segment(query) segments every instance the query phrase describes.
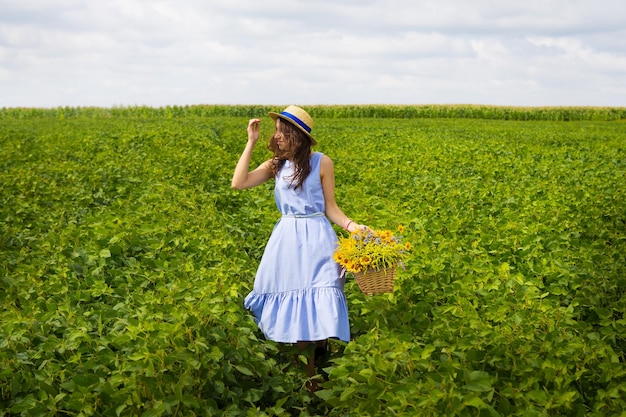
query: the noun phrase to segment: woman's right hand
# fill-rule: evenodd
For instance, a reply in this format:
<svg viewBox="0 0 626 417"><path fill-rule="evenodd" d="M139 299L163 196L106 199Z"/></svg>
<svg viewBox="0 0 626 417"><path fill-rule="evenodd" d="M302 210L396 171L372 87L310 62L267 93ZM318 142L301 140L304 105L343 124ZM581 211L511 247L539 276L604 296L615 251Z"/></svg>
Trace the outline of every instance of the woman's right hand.
<svg viewBox="0 0 626 417"><path fill-rule="evenodd" d="M248 141L252 142L252 144L256 144L259 138L259 125L261 121L260 119L256 118L254 119L250 119L247 127Z"/></svg>

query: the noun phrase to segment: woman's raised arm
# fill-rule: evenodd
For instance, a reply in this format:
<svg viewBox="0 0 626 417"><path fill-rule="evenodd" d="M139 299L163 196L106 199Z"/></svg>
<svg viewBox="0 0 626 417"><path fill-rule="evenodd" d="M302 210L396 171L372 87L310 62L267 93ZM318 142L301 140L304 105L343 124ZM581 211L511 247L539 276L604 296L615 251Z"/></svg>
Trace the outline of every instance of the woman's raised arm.
<svg viewBox="0 0 626 417"><path fill-rule="evenodd" d="M233 188L241 190L257 186L265 182L271 178L270 160L266 161L254 170L249 172L249 168L254 148L259 138L259 127L260 119L250 119L247 130L248 134L248 140L246 146L239 159L234 172L231 184Z"/></svg>

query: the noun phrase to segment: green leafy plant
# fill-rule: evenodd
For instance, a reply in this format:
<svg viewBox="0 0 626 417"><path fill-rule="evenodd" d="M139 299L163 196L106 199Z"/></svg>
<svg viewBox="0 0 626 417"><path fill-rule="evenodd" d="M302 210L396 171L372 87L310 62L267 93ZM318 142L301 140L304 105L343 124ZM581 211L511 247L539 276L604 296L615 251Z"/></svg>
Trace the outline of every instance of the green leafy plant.
<svg viewBox="0 0 626 417"><path fill-rule="evenodd" d="M626 147L622 109L536 108L526 109L480 106L315 106L318 149L334 157L338 203L361 224L404 225L403 236L413 244L392 294L364 298L353 279L345 283L351 326L351 342L331 341L324 388L311 397L304 388L307 378L296 350L264 340L243 304L271 229L279 217L271 195L272 183L242 193L231 189L230 178L245 141L245 126L249 117L265 116L268 106L173 106L166 108L116 108L0 109L0 416L82 415L87 416L381 416L621 416L626 409ZM258 146L251 165L260 164L269 154ZM262 137L269 137L274 127L262 122Z"/></svg>

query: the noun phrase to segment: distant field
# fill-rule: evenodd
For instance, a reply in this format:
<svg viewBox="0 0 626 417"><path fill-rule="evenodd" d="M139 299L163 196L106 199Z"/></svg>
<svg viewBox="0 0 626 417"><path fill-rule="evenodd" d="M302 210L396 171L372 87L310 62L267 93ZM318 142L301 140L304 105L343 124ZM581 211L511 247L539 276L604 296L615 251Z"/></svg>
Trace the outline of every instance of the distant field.
<svg viewBox="0 0 626 417"><path fill-rule="evenodd" d="M346 286L353 338L349 344L334 342L328 380L315 398L304 391L305 374L292 365L294 353L286 347L264 340L242 305L272 227L279 217L272 198L272 184L241 192L230 189L232 171L245 143L247 118L262 117L262 138L273 132L267 106L186 106L182 107L6 109L0 112L0 415L194 416L383 415L422 416L618 416L626 413L626 139L626 109L569 108L531 109L477 106L312 106L318 150L331 156L336 166L338 204L351 218L376 228L405 227L404 238L414 246L405 270L400 270L393 295L365 297L350 276ZM255 152L254 165L269 157L262 144Z"/></svg>
<svg viewBox="0 0 626 417"><path fill-rule="evenodd" d="M315 119L320 118L460 118L510 120L561 121L610 121L626 119L626 107L520 107L473 105L313 105L305 107ZM226 105L195 105L191 106L170 106L157 108L144 106L109 108L79 107L61 107L49 109L31 108L0 108L0 119L7 118L25 119L30 118L98 118L105 117L154 118L231 116L236 117L253 117L283 108L282 106L253 105L230 106Z"/></svg>

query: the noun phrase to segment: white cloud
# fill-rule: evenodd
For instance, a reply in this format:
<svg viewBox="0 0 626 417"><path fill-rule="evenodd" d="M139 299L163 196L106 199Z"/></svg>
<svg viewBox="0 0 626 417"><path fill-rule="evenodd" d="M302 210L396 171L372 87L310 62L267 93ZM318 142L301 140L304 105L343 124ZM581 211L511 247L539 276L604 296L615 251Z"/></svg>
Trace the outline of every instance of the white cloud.
<svg viewBox="0 0 626 417"><path fill-rule="evenodd" d="M516 105L625 105L626 33L626 5L622 0L570 1L529 0L521 2L443 0L439 1L387 0L280 0L180 1L120 0L97 2L83 0L0 0L0 106L117 105L154 105L210 103L328 103L474 103Z"/></svg>

